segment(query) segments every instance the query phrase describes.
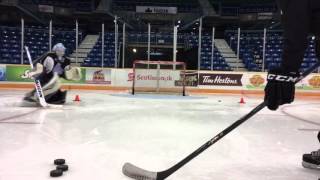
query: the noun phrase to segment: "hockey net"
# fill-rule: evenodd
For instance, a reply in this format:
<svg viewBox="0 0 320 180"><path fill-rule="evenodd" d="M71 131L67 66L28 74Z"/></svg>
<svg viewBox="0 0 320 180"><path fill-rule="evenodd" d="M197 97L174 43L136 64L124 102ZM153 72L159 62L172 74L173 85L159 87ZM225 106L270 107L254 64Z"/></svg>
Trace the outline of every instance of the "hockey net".
<svg viewBox="0 0 320 180"><path fill-rule="evenodd" d="M154 61L138 60L134 61L133 68L133 73L134 75L132 87L132 94L141 93L152 93L173 94L179 94L185 96L185 76L186 66L184 62L160 61Z"/></svg>

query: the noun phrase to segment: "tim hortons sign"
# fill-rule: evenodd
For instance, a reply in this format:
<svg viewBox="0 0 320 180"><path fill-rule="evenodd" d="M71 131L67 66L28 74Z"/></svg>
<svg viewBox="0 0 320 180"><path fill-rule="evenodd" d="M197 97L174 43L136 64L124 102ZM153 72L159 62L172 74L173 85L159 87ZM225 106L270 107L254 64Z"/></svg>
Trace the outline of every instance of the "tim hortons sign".
<svg viewBox="0 0 320 180"><path fill-rule="evenodd" d="M199 75L199 85L216 86L242 86L242 84L241 80L243 76L243 74L214 74L204 73Z"/></svg>

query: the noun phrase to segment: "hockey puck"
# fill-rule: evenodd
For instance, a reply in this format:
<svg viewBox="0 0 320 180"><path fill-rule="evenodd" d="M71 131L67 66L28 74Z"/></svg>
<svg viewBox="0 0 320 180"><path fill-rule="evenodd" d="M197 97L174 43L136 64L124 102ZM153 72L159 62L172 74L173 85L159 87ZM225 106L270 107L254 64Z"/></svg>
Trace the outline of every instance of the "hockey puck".
<svg viewBox="0 0 320 180"><path fill-rule="evenodd" d="M59 177L63 175L63 171L61 170L53 170L50 172L50 176L53 177Z"/></svg>
<svg viewBox="0 0 320 180"><path fill-rule="evenodd" d="M57 170L68 171L68 165L58 165L56 168Z"/></svg>
<svg viewBox="0 0 320 180"><path fill-rule="evenodd" d="M65 163L65 159L55 159L54 162L55 165L64 165Z"/></svg>

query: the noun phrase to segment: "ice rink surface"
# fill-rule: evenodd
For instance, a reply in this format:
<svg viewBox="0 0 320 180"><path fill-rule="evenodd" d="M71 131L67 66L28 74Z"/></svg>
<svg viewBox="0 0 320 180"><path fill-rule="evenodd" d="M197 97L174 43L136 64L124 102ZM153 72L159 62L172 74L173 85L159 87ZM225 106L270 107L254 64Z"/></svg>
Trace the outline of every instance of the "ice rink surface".
<svg viewBox="0 0 320 180"><path fill-rule="evenodd" d="M214 95L210 96L206 95L186 97L155 95L140 95L133 97L129 95L108 93L104 91L94 92L73 91L69 92L67 105L62 109L44 109L32 107L21 107L20 103L24 93L23 91L2 91L0 93L0 180L43 180L50 179L49 171L55 168L52 161L57 158L65 158L70 169L64 176L57 179L66 180L130 180L121 173L122 165L126 162L131 162L145 169L158 171L168 168L192 152L208 140L252 109L261 102L261 98L245 97L247 103L243 105L238 104L239 96ZM292 105L285 106L280 110L274 113L265 109L171 176L168 180L318 180L320 172L301 168L301 158L303 153L310 152L319 148L319 143L316 137L317 133L320 129L320 101L310 100L298 100ZM71 101L77 93L82 100L79 104Z"/></svg>

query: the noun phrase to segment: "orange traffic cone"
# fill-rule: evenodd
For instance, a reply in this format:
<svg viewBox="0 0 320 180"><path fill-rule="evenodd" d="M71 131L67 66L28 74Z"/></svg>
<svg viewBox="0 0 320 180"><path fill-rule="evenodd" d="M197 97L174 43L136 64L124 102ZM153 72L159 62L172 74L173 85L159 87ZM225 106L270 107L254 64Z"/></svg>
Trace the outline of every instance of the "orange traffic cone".
<svg viewBox="0 0 320 180"><path fill-rule="evenodd" d="M81 100L80 101L80 96L78 95L76 95L74 101L76 102L80 102Z"/></svg>
<svg viewBox="0 0 320 180"><path fill-rule="evenodd" d="M242 96L239 103L241 104L245 104L244 98Z"/></svg>

